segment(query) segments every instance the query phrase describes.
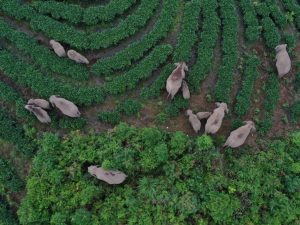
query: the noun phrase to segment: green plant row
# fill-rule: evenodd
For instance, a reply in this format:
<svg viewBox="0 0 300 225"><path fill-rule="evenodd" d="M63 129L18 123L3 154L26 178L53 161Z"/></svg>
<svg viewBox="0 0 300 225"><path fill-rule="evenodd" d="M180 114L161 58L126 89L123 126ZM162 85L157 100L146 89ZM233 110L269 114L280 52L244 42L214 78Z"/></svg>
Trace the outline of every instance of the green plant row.
<svg viewBox="0 0 300 225"><path fill-rule="evenodd" d="M260 35L260 29L257 17L256 18L256 13L255 9L251 0L241 0L239 4L240 4L243 14L243 18L245 26L246 26L245 33L246 37L248 41L253 42L258 40Z"/></svg>
<svg viewBox="0 0 300 225"><path fill-rule="evenodd" d="M56 19L63 19L71 23L77 24L82 22L88 25L94 25L100 22L105 21L110 21L114 19L117 15L121 15L133 5L137 0L111 0L108 4L99 6L94 6L86 8L82 8L81 6L74 4L62 2L54 1L50 1L33 1L32 5L39 13L44 14L51 14L52 17Z"/></svg>
<svg viewBox="0 0 300 225"><path fill-rule="evenodd" d="M266 3L270 11L270 14L274 21L277 25L279 27L282 29L286 27L287 23L287 19L285 15L281 12L276 1L277 0L266 0Z"/></svg>
<svg viewBox="0 0 300 225"><path fill-rule="evenodd" d="M218 5L216 0L202 0L203 17L203 21L202 30L201 34L199 38L201 40L198 46L197 59L187 77L188 82L191 88L195 90L199 89L199 83L205 79L211 69L213 60L214 50L218 37L220 24L220 20L216 11L217 11Z"/></svg>
<svg viewBox="0 0 300 225"><path fill-rule="evenodd" d="M147 57L146 57L133 68L130 70L119 76L114 78L112 82L105 83L105 90L107 94L114 94L114 95L125 92L125 91L130 89L134 89L139 81L145 79L151 75L153 71L157 69L160 65L164 63L172 52L172 46L167 44L163 44L155 47Z"/></svg>
<svg viewBox="0 0 300 225"><path fill-rule="evenodd" d="M247 112L251 106L251 96L253 92L255 82L259 75L258 68L260 64L260 62L256 55L251 55L246 59L244 72L243 79L241 87L241 89L238 93L237 97L236 98L236 104L234 109L235 113L239 116L244 116Z"/></svg>
<svg viewBox="0 0 300 225"><path fill-rule="evenodd" d="M273 113L277 105L280 96L279 81L276 75L277 74L271 73L266 83L265 90L265 98L263 106L264 106L264 116L262 120L258 122L259 133L263 134L267 134L268 131L272 128L273 122Z"/></svg>
<svg viewBox="0 0 300 225"><path fill-rule="evenodd" d="M31 157L34 153L35 152L35 148L33 144L30 139L25 136L24 131L21 125L20 125L10 117L8 116L8 112L3 110L4 109L0 109L0 138L10 143L15 145L18 151L19 152L23 154L27 157Z"/></svg>
<svg viewBox="0 0 300 225"><path fill-rule="evenodd" d="M263 29L263 36L266 44L269 49L273 51L276 46L280 43L281 37L278 30L276 26L270 17L265 17L261 20L261 24Z"/></svg>
<svg viewBox="0 0 300 225"><path fill-rule="evenodd" d="M134 116L138 114L142 107L142 104L135 100L129 99L125 101L120 103L117 105L115 110L111 111L104 111L99 113L98 115L98 119L101 121L109 123L113 125L119 124L121 121L121 114L125 114L127 116Z"/></svg>
<svg viewBox="0 0 300 225"><path fill-rule="evenodd" d="M192 49L194 45L197 40L197 31L199 28L200 17L201 5L201 1L197 0L192 0L194 1L187 2L184 7L184 13L183 17L180 31L175 50L174 49L173 60L175 62L182 62L182 61L186 62L190 61Z"/></svg>
<svg viewBox="0 0 300 225"><path fill-rule="evenodd" d="M143 0L137 10L122 21L115 27L98 32L87 33L81 30L78 30L74 27L55 20L47 16L41 15L34 11L27 4L23 4L18 0L3 0L0 4L2 11L18 19L29 18L32 29L36 31L40 31L49 37L58 41L61 41L68 44L72 47L79 49L93 49L106 48L116 44L122 40L137 32L141 28L146 25L147 21L153 16L155 10L159 5L159 0Z"/></svg>
<svg viewBox="0 0 300 225"><path fill-rule="evenodd" d="M237 49L238 45L238 19L233 1L222 0L219 2L220 6L220 10L222 22L222 63L218 73L218 79L215 88L215 96L217 101L228 102L230 101L230 96L233 84L235 79L234 76L234 71L235 71L238 59L238 53Z"/></svg>
<svg viewBox="0 0 300 225"><path fill-rule="evenodd" d="M299 4L297 4L295 0L283 0L280 2L282 2L285 9L291 14L292 14L292 19L294 23L298 30L300 30L300 8Z"/></svg>
<svg viewBox="0 0 300 225"><path fill-rule="evenodd" d="M150 49L158 43L158 41L167 36L168 32L173 24L174 18L176 14L179 4L179 0L165 0L163 2L162 9L157 21L154 26L152 30L147 34L139 41L134 42L124 49L112 56L104 59L99 59L92 67L92 73L99 75L109 75L114 71L124 69L129 66L135 61L139 59Z"/></svg>
<svg viewBox="0 0 300 225"><path fill-rule="evenodd" d="M19 177L13 167L8 161L1 157L0 158L0 194L3 189L4 191L5 192L1 194L3 194L19 192L24 186L24 184L22 180Z"/></svg>
<svg viewBox="0 0 300 225"><path fill-rule="evenodd" d="M95 88L91 87L85 88L77 87L73 85L63 83L58 81L54 78L44 74L36 70L34 66L30 65L19 59L10 53L6 51L2 50L0 53L0 68L6 76L10 77L13 81L22 86L30 87L36 94L42 98L49 98L52 94L60 95L74 102L78 105L84 105L88 106L94 103L101 103L104 99L104 94L101 88Z"/></svg>
<svg viewBox="0 0 300 225"><path fill-rule="evenodd" d="M5 22L3 19L0 19L0 37L8 40L12 43L19 49L29 55L34 60L36 64L40 65L42 69L49 70L55 73L78 80L87 80L89 76L89 73L86 67L75 63L68 59L60 58L53 52L47 48L37 43L34 38L30 37L24 33L16 30Z"/></svg>

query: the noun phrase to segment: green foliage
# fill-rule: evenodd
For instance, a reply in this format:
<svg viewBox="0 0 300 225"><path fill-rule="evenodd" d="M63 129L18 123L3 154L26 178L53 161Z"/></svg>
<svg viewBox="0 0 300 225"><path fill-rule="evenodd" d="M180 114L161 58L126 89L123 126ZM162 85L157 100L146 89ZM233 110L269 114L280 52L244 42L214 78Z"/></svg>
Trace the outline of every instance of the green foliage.
<svg viewBox="0 0 300 225"><path fill-rule="evenodd" d="M287 44L288 48L289 49L287 49L289 53L293 54L293 52L297 44L297 37L295 35L289 34L284 34L283 38L285 43Z"/></svg>
<svg viewBox="0 0 300 225"><path fill-rule="evenodd" d="M185 99L184 99L180 96L175 96L175 98L171 101L173 102L168 103L168 104L165 109L165 113L170 117L174 117L179 115L178 114L180 113L180 110L188 108L189 104L189 101Z"/></svg>
<svg viewBox="0 0 300 225"><path fill-rule="evenodd" d="M268 48L273 51L274 51L274 49L280 42L281 37L280 36L279 32L274 23L270 17L264 17L261 21L263 29L263 33L264 39Z"/></svg>
<svg viewBox="0 0 300 225"><path fill-rule="evenodd" d="M63 117L58 120L58 124L59 128L67 129L71 130L75 130L82 129L86 124L86 119L81 117L82 118L71 118Z"/></svg>
<svg viewBox="0 0 300 225"><path fill-rule="evenodd" d="M28 157L31 157L35 151L35 147L31 140L24 135L24 131L21 125L16 122L11 118L9 117L7 112L2 109L0 109L0 138L16 146L18 151Z"/></svg>
<svg viewBox="0 0 300 225"><path fill-rule="evenodd" d="M200 38L201 40L198 46L197 59L189 74L187 78L189 84L191 88L196 90L199 89L199 83L205 79L212 67L212 63L214 51L215 46L218 38L219 32L220 20L216 11L217 11L218 5L216 0L203 0L202 3L203 15L203 19L202 30Z"/></svg>
<svg viewBox="0 0 300 225"><path fill-rule="evenodd" d="M281 12L276 1L277 0L267 0L266 3L268 5L271 17L272 17L277 25L281 28L285 28L287 24L287 19L285 15Z"/></svg>
<svg viewBox="0 0 300 225"><path fill-rule="evenodd" d="M142 106L142 104L141 103L137 101L132 99L127 99L129 100L124 101L119 104L118 105L116 109L118 112L123 113L128 116L133 116L137 115L140 110L141 110Z"/></svg>
<svg viewBox="0 0 300 225"><path fill-rule="evenodd" d="M98 114L98 119L101 121L115 125L116 124L120 123L121 120L120 113L116 111L103 111Z"/></svg>
<svg viewBox="0 0 300 225"><path fill-rule="evenodd" d="M246 27L245 34L248 41L253 42L258 40L260 35L260 29L257 17L256 18L256 13L253 4L251 0L241 0L240 3L241 9L242 7L244 22Z"/></svg>
<svg viewBox="0 0 300 225"><path fill-rule="evenodd" d="M238 20L234 3L233 1L221 0L219 4L220 4L220 8L222 23L222 38L223 36L222 45L222 64L218 73L218 79L215 88L215 96L217 101L226 102L230 102L230 96L233 84L234 84L234 71L235 71L238 59L237 44L238 46Z"/></svg>
<svg viewBox="0 0 300 225"><path fill-rule="evenodd" d="M285 9L289 12L294 15L294 17L293 21L298 30L300 30L300 8L299 4L297 4L295 0L283 0L280 2L282 2Z"/></svg>
<svg viewBox="0 0 300 225"><path fill-rule="evenodd" d="M291 118L293 122L298 122L300 118L300 102L299 101L295 102L291 107L290 110Z"/></svg>
<svg viewBox="0 0 300 225"><path fill-rule="evenodd" d="M250 55L246 60L244 68L244 75L241 89L238 93L236 100L236 104L234 110L237 115L242 116L246 114L249 109L251 105L251 95L253 92L255 82L259 75L258 71L258 67L260 64L260 62L256 55Z"/></svg>
<svg viewBox="0 0 300 225"><path fill-rule="evenodd" d="M197 40L197 32L199 25L199 20L201 9L201 1L197 0L193 0L191 1L186 3L184 7L184 13L182 22L179 37L178 35L177 45L174 52L173 59L174 62L182 62L182 61L186 62L190 61L191 57L191 52L194 45Z"/></svg>
<svg viewBox="0 0 300 225"><path fill-rule="evenodd" d="M18 225L18 223L17 221L12 214L12 212L9 208L8 204L3 200L1 196L0 197L0 224L3 225Z"/></svg>
<svg viewBox="0 0 300 225"><path fill-rule="evenodd" d="M135 61L143 57L145 53L158 43L158 41L167 36L168 32L173 24L173 19L177 11L179 4L178 0L167 0L162 2L163 3L161 12L154 26L150 32L143 37L140 41L136 41L124 49L118 52L112 56L103 59L99 59L92 67L92 72L97 75L107 75L111 74L114 70L120 70L130 66Z"/></svg>
<svg viewBox="0 0 300 225"><path fill-rule="evenodd" d="M14 169L12 165L6 160L0 157L0 191L4 189L6 193L13 192L18 192L22 189L24 184L22 180L19 178Z"/></svg>
<svg viewBox="0 0 300 225"><path fill-rule="evenodd" d="M297 93L299 93L300 89L300 72L298 73L296 73L295 76L294 88Z"/></svg>
<svg viewBox="0 0 300 225"><path fill-rule="evenodd" d="M120 124L111 132L94 135L84 136L78 132L72 134L67 138L62 139L53 134L47 133L40 143L40 148L34 161L27 183L27 195L23 200L18 211L21 224L62 224L204 224L208 221L213 224L273 224L295 224L299 216L299 209L298 192L300 187L299 166L300 154L298 150L300 145L299 133L291 134L287 140L276 140L272 142L264 143L263 149L239 149L239 151L227 151L221 155L214 148L211 137L207 136L199 137L195 140L180 132L167 133L156 128L134 128L124 124ZM88 174L87 169L88 165L101 165L108 169L115 169L125 172L128 176L124 183L113 187Z"/></svg>

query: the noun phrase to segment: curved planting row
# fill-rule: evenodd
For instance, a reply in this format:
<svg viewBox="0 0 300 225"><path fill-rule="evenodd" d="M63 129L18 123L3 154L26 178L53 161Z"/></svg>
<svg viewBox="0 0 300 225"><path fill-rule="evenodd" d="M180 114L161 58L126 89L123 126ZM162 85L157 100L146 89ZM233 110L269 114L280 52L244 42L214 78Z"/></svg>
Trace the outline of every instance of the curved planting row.
<svg viewBox="0 0 300 225"><path fill-rule="evenodd" d="M267 0L266 3L269 9L271 17L272 17L274 21L277 25L279 27L282 29L286 27L287 23L287 19L285 15L281 12L276 1L277 0Z"/></svg>
<svg viewBox="0 0 300 225"><path fill-rule="evenodd" d="M217 41L219 32L220 20L216 11L217 11L218 5L216 0L202 0L203 18L203 24L200 39L201 40L198 46L197 58L196 62L189 73L187 78L191 88L195 89L199 89L199 83L205 79L211 69L213 60L214 49Z"/></svg>
<svg viewBox="0 0 300 225"><path fill-rule="evenodd" d="M17 57L6 51L0 51L0 69L4 72L6 76L10 77L13 81L22 86L25 86L30 88L38 95L43 98L47 98L53 94L57 94L69 99L79 105L91 105L92 103L101 102L103 101L103 91L99 88L84 88L78 87L60 82L53 78L54 77L47 76L36 70L34 66L30 65L19 59Z"/></svg>
<svg viewBox="0 0 300 225"><path fill-rule="evenodd" d="M81 65L77 64L70 60L66 58L60 58L53 52L47 48L37 43L34 38L30 37L24 33L16 30L5 22L3 19L0 19L0 38L4 38L13 43L15 47L29 55L33 59L35 63L41 66L41 68L46 69L59 74L78 80L86 80L89 75L87 68Z"/></svg>
<svg viewBox="0 0 300 225"><path fill-rule="evenodd" d="M173 23L179 4L179 0L164 0L161 13L156 23L151 32L147 34L139 41L134 42L124 49L112 56L107 58L98 60L92 67L92 73L99 75L109 75L114 71L124 69L129 66L135 61L139 59L160 40L166 37Z"/></svg>
<svg viewBox="0 0 300 225"><path fill-rule="evenodd" d="M172 52L172 45L160 45L155 47L149 55L143 59L140 63L130 70L123 74L119 76L114 78L112 82L105 83L105 89L106 93L111 94L117 94L125 92L127 90L135 88L137 84L140 80L145 79L151 75L154 70L158 69L160 65L164 63Z"/></svg>
<svg viewBox="0 0 300 225"><path fill-rule="evenodd" d="M234 83L234 71L235 71L238 59L238 21L235 7L233 1L221 0L219 1L222 23L222 63L220 69L218 73L218 79L215 88L215 96L217 101L228 102L230 101L230 95L233 83Z"/></svg>
<svg viewBox="0 0 300 225"><path fill-rule="evenodd" d="M47 16L41 15L34 11L30 6L23 4L18 0L3 0L0 4L2 11L9 15L18 19L24 19L30 20L30 24L33 30L42 32L49 37L68 44L78 49L93 49L106 48L116 44L122 40L137 32L141 28L146 25L147 21L153 16L155 10L159 4L159 0L143 0L137 10L123 20L115 27L98 32L94 32L90 33L78 30L72 26L59 22Z"/></svg>
<svg viewBox="0 0 300 225"><path fill-rule="evenodd" d="M77 24L80 23L84 23L88 25L94 25L100 22L105 21L111 21L117 16L122 14L132 6L137 0L111 0L108 4L99 6L94 6L86 8L83 8L79 5L62 2L54 1L33 1L32 5L39 13L44 14L50 14L53 18L58 19L63 19L71 23Z"/></svg>
<svg viewBox="0 0 300 225"><path fill-rule="evenodd" d="M8 116L8 112L3 110L1 107L0 112L0 139L2 139L10 143L15 145L18 151L28 157L30 157L34 154L35 150L33 143L32 145L32 140L30 140L25 136L24 131L21 125L19 124L10 117Z"/></svg>
<svg viewBox="0 0 300 225"><path fill-rule="evenodd" d="M234 110L235 113L239 116L244 116L247 112L249 109L251 105L251 96L253 92L255 82L259 75L258 68L260 64L260 62L256 55L250 55L246 60L245 65L245 69L243 75L243 79L241 87L241 89L238 93L236 99L236 104Z"/></svg>
<svg viewBox="0 0 300 225"><path fill-rule="evenodd" d="M251 0L241 0L240 3L239 3L243 13L243 17L244 23L246 27L245 32L246 39L251 42L257 41L259 39L260 33L260 29L257 17L253 4Z"/></svg>

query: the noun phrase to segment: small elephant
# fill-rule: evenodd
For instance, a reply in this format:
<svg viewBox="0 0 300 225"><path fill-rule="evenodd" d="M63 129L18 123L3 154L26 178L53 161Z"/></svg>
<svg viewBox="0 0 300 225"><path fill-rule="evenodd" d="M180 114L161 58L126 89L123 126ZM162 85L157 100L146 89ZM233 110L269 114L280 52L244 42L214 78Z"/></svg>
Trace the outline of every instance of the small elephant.
<svg viewBox="0 0 300 225"><path fill-rule="evenodd" d="M126 174L120 171L106 170L105 171L102 167L98 167L94 165L88 167L88 173L97 178L100 180L104 181L109 184L120 184L124 182L127 176Z"/></svg>
<svg viewBox="0 0 300 225"><path fill-rule="evenodd" d="M26 109L34 114L41 123L49 123L51 122L51 118L49 116L47 112L40 107L32 105L25 105L25 109Z"/></svg>
<svg viewBox="0 0 300 225"><path fill-rule="evenodd" d="M47 100L41 99L29 99L27 103L28 105L32 105L40 107L44 109L49 109L51 108L49 102Z"/></svg>
<svg viewBox="0 0 300 225"><path fill-rule="evenodd" d="M226 142L224 145L224 147L229 146L227 147L236 148L240 146L243 145L246 139L252 130L254 133L255 129L256 131L254 122L250 121L245 121L246 124L231 132L229 137L228 137Z"/></svg>
<svg viewBox="0 0 300 225"><path fill-rule="evenodd" d="M197 116L194 114L193 114L192 110L188 109L186 112L186 113L189 117L189 121L193 129L196 133L198 133L201 127L201 123Z"/></svg>
<svg viewBox="0 0 300 225"><path fill-rule="evenodd" d="M190 99L190 92L186 81L184 79L182 82L182 90L183 98L186 99Z"/></svg>

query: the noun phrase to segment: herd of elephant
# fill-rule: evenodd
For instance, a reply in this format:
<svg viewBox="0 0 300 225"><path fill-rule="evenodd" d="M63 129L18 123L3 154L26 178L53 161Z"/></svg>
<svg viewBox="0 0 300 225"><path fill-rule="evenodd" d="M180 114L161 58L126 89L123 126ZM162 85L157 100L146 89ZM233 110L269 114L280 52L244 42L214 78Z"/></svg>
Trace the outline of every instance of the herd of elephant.
<svg viewBox="0 0 300 225"><path fill-rule="evenodd" d="M52 95L49 99L49 103L47 100L41 99L32 99L28 100L27 105L25 105L25 109L26 109L34 114L41 123L50 123L51 119L46 110L50 110L51 109L50 102L53 108L54 107L55 107L59 109L65 116L76 118L74 117L80 117L81 113L79 111L77 106L72 102L56 95Z"/></svg>
<svg viewBox="0 0 300 225"><path fill-rule="evenodd" d="M189 108L186 112L187 116L189 117L189 121L194 131L198 133L201 127L201 119L207 119L205 127L205 134L215 134L220 128L222 124L223 119L225 115L229 111L226 103L216 103L217 107L213 112L199 112L195 115ZM168 93L168 97L170 96L172 100L181 88L182 94L184 99L190 99L190 92L186 81L185 80L186 75L185 72L188 71L188 67L185 62L174 63L176 67L168 78L166 82L166 89ZM236 148L244 144L244 143L251 131L255 131L255 125L253 121L245 121L245 125L231 132L224 145L232 148ZM287 51L287 44L282 44L275 47L276 54L276 66L279 78L283 77L284 75L288 74L291 69L291 60Z"/></svg>

